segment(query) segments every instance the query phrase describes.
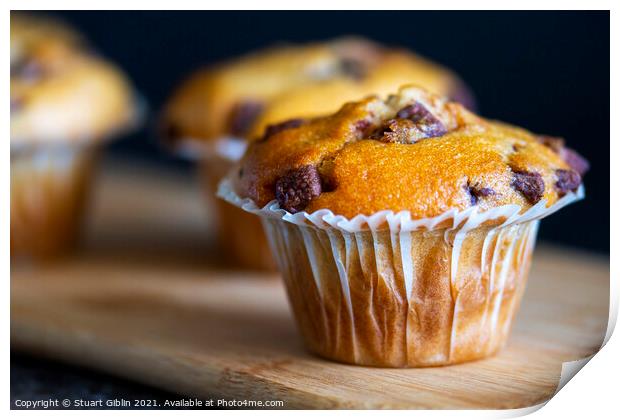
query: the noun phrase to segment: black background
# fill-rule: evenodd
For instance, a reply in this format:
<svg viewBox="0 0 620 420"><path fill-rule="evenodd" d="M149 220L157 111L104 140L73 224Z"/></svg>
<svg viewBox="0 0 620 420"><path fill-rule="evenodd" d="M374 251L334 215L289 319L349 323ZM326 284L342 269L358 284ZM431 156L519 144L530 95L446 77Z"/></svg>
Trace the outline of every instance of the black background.
<svg viewBox="0 0 620 420"><path fill-rule="evenodd" d="M534 132L562 136L591 161L593 168L586 178L587 198L546 219L541 225L540 238L604 253L609 253L609 230L610 24L608 12L358 12L351 11L333 12L215 12L74 12L54 13L85 33L100 52L122 66L151 106L151 121L143 130L113 145L112 153L129 154L187 170L187 163L175 162L158 147L152 128L156 112L177 84L190 72L199 66L227 58L279 41L303 41L325 39L339 35L358 34L389 44L404 46L455 70L474 89L481 115L522 126Z"/></svg>

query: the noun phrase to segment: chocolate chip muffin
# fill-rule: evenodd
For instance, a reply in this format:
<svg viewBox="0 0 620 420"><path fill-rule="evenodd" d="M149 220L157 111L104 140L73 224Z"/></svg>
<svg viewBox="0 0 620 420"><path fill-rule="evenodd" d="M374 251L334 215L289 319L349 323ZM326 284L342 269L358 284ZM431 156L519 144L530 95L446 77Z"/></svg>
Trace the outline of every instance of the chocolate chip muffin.
<svg viewBox="0 0 620 420"><path fill-rule="evenodd" d="M63 253L75 240L99 143L136 122L135 102L128 82L118 69L94 53L80 35L59 22L35 16L12 13L11 18L11 242L11 256L46 257Z"/></svg>
<svg viewBox="0 0 620 420"><path fill-rule="evenodd" d="M248 140L259 139L271 124L295 118L308 118L335 112L344 102L360 99L372 93L386 94L406 83L415 82L434 92L454 98L472 106L472 96L459 78L450 71L403 49L390 48L359 38L343 38L322 43L272 47L198 72L181 86L164 110L162 121L162 132L168 143L183 150L199 151L202 161L202 172L207 186L216 184L242 155ZM248 244L248 235L238 229L240 220L248 218L224 204L218 211L221 242L232 259L249 267L269 267L271 262L255 250L267 249L262 238L254 244ZM245 226L253 224L249 219Z"/></svg>
<svg viewBox="0 0 620 420"><path fill-rule="evenodd" d="M589 163L559 138L536 135L519 128L480 118L461 105L409 85L383 101L377 96L346 104L334 115L272 126L259 141L252 143L235 173L231 173L221 184L220 195L230 202L262 218L286 283L292 307L310 350L333 360L365 365L401 367L447 365L491 356L504 345L526 282L539 219L583 196L582 180Z"/></svg>

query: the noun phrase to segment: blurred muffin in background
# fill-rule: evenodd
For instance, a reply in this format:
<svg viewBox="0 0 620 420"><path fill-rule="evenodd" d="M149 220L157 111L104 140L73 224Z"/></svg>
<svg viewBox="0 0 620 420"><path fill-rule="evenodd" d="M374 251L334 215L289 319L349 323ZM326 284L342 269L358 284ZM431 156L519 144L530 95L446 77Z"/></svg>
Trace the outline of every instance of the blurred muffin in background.
<svg viewBox="0 0 620 420"><path fill-rule="evenodd" d="M102 142L137 123L137 109L131 86L125 76L113 65L92 52L81 36L60 22L37 16L11 13L10 35L11 47L10 91L11 131L11 257L44 258L57 256L70 249L76 240L95 162Z"/></svg>
<svg viewBox="0 0 620 420"><path fill-rule="evenodd" d="M161 128L164 139L173 150L199 160L202 179L209 197L213 197L219 181L243 155L247 142L258 139L283 126L295 126L301 118L315 117L334 112L344 103L373 94L384 95L407 83L415 83L441 95L460 101L469 107L473 106L472 97L464 83L452 72L407 50L389 48L361 38L343 38L321 43L275 46L196 72L180 86L164 109ZM221 201L215 203L219 246L235 264L254 269L275 269L259 219Z"/></svg>

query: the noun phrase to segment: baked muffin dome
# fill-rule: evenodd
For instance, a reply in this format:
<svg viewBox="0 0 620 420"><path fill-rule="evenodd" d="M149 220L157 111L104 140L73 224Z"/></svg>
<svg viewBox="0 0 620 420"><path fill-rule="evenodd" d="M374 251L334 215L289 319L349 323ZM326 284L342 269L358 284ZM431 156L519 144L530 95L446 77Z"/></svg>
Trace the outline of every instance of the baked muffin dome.
<svg viewBox="0 0 620 420"><path fill-rule="evenodd" d="M33 16L11 13L11 144L16 145L61 141L66 142L102 139L135 121L136 115L132 90L125 76L114 66L91 52L82 38L69 28L55 21Z"/></svg>
<svg viewBox="0 0 620 420"><path fill-rule="evenodd" d="M11 13L10 20L10 42L11 66L20 65L33 56L47 56L47 64L51 58L56 57L61 58L65 54L69 53L73 50L84 48L85 40L76 32L70 28L54 20L42 18L21 13Z"/></svg>
<svg viewBox="0 0 620 420"><path fill-rule="evenodd" d="M514 203L526 210L544 198L549 206L568 192L577 190L588 165L576 152L564 146L562 139L535 135L525 130L478 117L461 105L447 100L414 86L404 86L398 93L383 100L375 96L356 102L347 103L334 115L308 120L292 120L269 128L262 139L252 143L242 160L235 181L236 193L243 198L250 198L260 207L276 199L281 207L292 213L302 211L313 212L322 208L349 218L360 214L369 215L382 210L400 211L408 210L413 218L435 217L451 209L463 210L476 204L483 210Z"/></svg>
<svg viewBox="0 0 620 420"><path fill-rule="evenodd" d="M372 94L387 94L403 84L414 82L434 92L471 102L471 97L464 85L453 73L406 50L387 48L361 38L343 38L327 42L302 45L276 46L197 72L178 89L163 112L163 131L167 140L208 140L229 136L252 138L262 132L269 123L296 117L311 117L335 112L340 104Z"/></svg>

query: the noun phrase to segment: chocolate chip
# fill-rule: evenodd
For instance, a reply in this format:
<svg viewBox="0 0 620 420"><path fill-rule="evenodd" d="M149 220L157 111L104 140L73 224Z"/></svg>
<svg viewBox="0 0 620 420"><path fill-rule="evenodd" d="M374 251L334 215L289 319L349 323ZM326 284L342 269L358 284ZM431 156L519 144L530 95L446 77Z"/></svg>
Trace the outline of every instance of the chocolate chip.
<svg viewBox="0 0 620 420"><path fill-rule="evenodd" d="M582 177L583 177L590 167L589 162L577 152L571 148L565 147L560 151L560 157L573 169Z"/></svg>
<svg viewBox="0 0 620 420"><path fill-rule="evenodd" d="M26 81L30 82L34 82L38 80L43 77L45 72L43 67L40 62L32 58L26 58L16 62L11 65L10 72L12 77L18 77Z"/></svg>
<svg viewBox="0 0 620 420"><path fill-rule="evenodd" d="M418 101L416 103L406 106L398 111L396 114L396 118L411 119L415 118L419 119L429 112L424 107L420 107Z"/></svg>
<svg viewBox="0 0 620 420"><path fill-rule="evenodd" d="M548 147L560 155L560 156L568 165L582 176L589 170L590 166L588 161L577 152L574 150L565 146L565 142L563 138L541 135L536 137L536 141Z"/></svg>
<svg viewBox="0 0 620 420"><path fill-rule="evenodd" d="M555 171L557 180L555 186L559 192L559 196L564 196L567 192L572 191L576 191L581 183L581 177L579 173L574 170L569 170L559 169Z"/></svg>
<svg viewBox="0 0 620 420"><path fill-rule="evenodd" d="M523 194L528 201L532 204L538 203L543 196L545 188L544 182L540 173L536 172L520 171L515 171L511 186Z"/></svg>
<svg viewBox="0 0 620 420"><path fill-rule="evenodd" d="M485 197L496 194L492 188L488 187L481 187L477 185L472 185L468 182L465 186L465 190L470 194L470 201L472 206L476 205L481 197Z"/></svg>
<svg viewBox="0 0 620 420"><path fill-rule="evenodd" d="M397 112L397 118L403 118L408 119L415 123L426 136L427 137L437 137L446 134L447 130L443 123L419 102L415 102L414 104L406 106Z"/></svg>
<svg viewBox="0 0 620 420"><path fill-rule="evenodd" d="M418 102L415 103L407 106L397 112L395 119L388 120L383 126L370 135L370 138L392 143L413 144L422 139L436 137L446 134L447 130L443 123Z"/></svg>
<svg viewBox="0 0 620 420"><path fill-rule="evenodd" d="M358 81L362 80L366 77L367 73L367 69L364 63L361 62L361 61L350 58L340 58L339 64L340 72L346 76L354 80Z"/></svg>
<svg viewBox="0 0 620 420"><path fill-rule="evenodd" d="M17 97L11 97L10 100L10 112L13 113L17 112L22 109L24 105L24 101L23 98Z"/></svg>
<svg viewBox="0 0 620 420"><path fill-rule="evenodd" d="M21 79L26 82L33 83L41 79L45 74L45 69L43 65L37 60L31 57L29 58L24 58L18 61L11 64L10 71L11 77L16 77Z"/></svg>
<svg viewBox="0 0 620 420"><path fill-rule="evenodd" d="M565 142L563 138L543 135L538 135L540 136L536 136L535 140L541 144L551 149L557 153L560 153L563 148L564 148Z"/></svg>
<svg viewBox="0 0 620 420"><path fill-rule="evenodd" d="M362 134L366 133L372 124L371 121L370 121L366 119L362 119L362 120L357 121L354 126L355 126L355 130Z"/></svg>
<svg viewBox="0 0 620 420"><path fill-rule="evenodd" d="M44 70L38 61L31 59L25 62L21 67L19 72L19 76L29 81L33 82L42 78L44 74Z"/></svg>
<svg viewBox="0 0 620 420"><path fill-rule="evenodd" d="M316 167L312 165L307 165L300 168L289 171L288 173L277 181L275 187L275 196L281 208L286 210L291 213L295 213L304 210L312 200L320 195L322 191L321 183L321 179Z"/></svg>
<svg viewBox="0 0 620 420"><path fill-rule="evenodd" d="M23 60L11 60L10 67L10 76L13 77L17 75L18 75L20 68L23 62Z"/></svg>
<svg viewBox="0 0 620 420"><path fill-rule="evenodd" d="M244 170L243 167L240 167L238 171L238 177L241 178L242 178L244 174Z"/></svg>
<svg viewBox="0 0 620 420"><path fill-rule="evenodd" d="M263 136L263 141L274 135L285 130L298 127L304 123L304 119L291 119L280 123L268 125Z"/></svg>
<svg viewBox="0 0 620 420"><path fill-rule="evenodd" d="M264 109L264 104L257 101L244 101L246 102L241 102L234 106L230 116L229 125L231 134L237 136L243 136L248 132L254 122Z"/></svg>

